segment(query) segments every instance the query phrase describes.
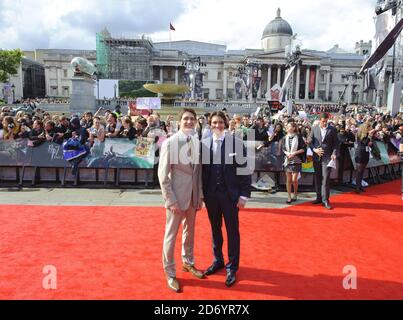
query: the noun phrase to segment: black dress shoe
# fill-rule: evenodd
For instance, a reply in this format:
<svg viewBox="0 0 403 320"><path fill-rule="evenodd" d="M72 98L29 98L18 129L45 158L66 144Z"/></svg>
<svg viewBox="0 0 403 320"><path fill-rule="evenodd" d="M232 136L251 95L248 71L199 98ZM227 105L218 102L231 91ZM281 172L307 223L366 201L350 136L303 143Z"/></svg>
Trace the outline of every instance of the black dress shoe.
<svg viewBox="0 0 403 320"><path fill-rule="evenodd" d="M313 204L322 204L322 200L320 199L316 199L316 200L311 203Z"/></svg>
<svg viewBox="0 0 403 320"><path fill-rule="evenodd" d="M204 275L211 275L224 268L225 267L224 264L215 264L213 263L204 273Z"/></svg>
<svg viewBox="0 0 403 320"><path fill-rule="evenodd" d="M227 275L226 279L225 284L227 287L231 287L236 281L236 273L231 271L227 273Z"/></svg>
<svg viewBox="0 0 403 320"><path fill-rule="evenodd" d="M331 210L332 208L329 203L330 202L327 201L323 202L323 205L326 209Z"/></svg>

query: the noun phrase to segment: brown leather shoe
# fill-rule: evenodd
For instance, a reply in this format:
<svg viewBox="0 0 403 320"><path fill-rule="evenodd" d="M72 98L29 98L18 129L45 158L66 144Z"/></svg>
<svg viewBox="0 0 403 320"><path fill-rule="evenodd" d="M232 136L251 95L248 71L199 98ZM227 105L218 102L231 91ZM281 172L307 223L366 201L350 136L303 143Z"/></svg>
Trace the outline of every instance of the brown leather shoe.
<svg viewBox="0 0 403 320"><path fill-rule="evenodd" d="M180 285L177 279L173 277L167 277L167 281L168 287L171 291L172 290L177 293L180 292Z"/></svg>
<svg viewBox="0 0 403 320"><path fill-rule="evenodd" d="M189 272L196 277L200 279L203 279L204 277L204 273L197 269L195 267L184 263L182 267L182 270L186 272Z"/></svg>

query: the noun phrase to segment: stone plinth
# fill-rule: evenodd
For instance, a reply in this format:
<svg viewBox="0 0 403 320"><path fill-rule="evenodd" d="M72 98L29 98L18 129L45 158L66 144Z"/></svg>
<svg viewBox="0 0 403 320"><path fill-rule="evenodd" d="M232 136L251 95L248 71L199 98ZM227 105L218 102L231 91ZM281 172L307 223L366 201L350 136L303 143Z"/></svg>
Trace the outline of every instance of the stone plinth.
<svg viewBox="0 0 403 320"><path fill-rule="evenodd" d="M82 115L85 111L90 111L94 113L96 110L96 98L94 94L94 87L96 82L92 79L87 77L74 76L72 79L72 92L70 100L70 113L74 114L75 113Z"/></svg>

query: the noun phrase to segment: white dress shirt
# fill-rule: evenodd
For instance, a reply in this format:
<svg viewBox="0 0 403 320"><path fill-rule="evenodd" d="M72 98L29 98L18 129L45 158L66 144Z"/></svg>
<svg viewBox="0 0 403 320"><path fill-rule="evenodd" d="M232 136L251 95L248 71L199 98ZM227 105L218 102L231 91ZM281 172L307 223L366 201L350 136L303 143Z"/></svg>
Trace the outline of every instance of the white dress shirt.
<svg viewBox="0 0 403 320"><path fill-rule="evenodd" d="M327 126L324 128L323 128L320 126L319 125L321 132L322 138L322 142L323 142L326 135L327 130L328 126Z"/></svg>
<svg viewBox="0 0 403 320"><path fill-rule="evenodd" d="M212 149L214 154L218 153L217 152L218 144L218 140L220 141L220 145L221 147L224 140L224 136L225 138L224 133L222 136L218 137L214 134L213 133L212 139L213 137L213 142Z"/></svg>

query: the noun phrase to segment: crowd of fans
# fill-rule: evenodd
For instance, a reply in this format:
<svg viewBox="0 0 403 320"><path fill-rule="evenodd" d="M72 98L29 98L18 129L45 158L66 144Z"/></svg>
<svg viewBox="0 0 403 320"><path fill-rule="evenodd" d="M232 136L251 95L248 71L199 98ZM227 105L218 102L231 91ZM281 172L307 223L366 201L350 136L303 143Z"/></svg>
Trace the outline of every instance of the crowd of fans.
<svg viewBox="0 0 403 320"><path fill-rule="evenodd" d="M29 112L19 110L13 113L9 107L2 107L0 115L0 139L8 140L22 138L28 138L34 147L45 141L55 142L60 144L72 137L79 137L82 142L90 146L109 138L123 138L132 140L139 137L153 138L157 140L161 136L168 136L176 132L178 123L175 116L169 115L164 121L157 112L153 111L145 113L129 111L127 115L123 114L118 104L113 111L102 107L94 114L90 112L84 113L81 118L76 115L70 117L64 116L53 116L36 106ZM346 108L341 112L331 106L317 107L319 112L332 111L329 123L337 129L340 142L340 157L345 156L348 148L354 146L355 140L360 127L364 124L369 124L371 128L371 138L385 143L398 150L403 134L403 114L400 113L393 117L388 114L377 113L370 109L360 113L353 113L357 108ZM248 140L260 141L262 146L281 141L285 135L285 127L290 122L296 122L299 134L306 143L314 121L307 116L296 113L292 115L282 113L272 117L268 114L234 114L231 118L228 114L228 131L239 136L243 140ZM209 113L198 116L196 129L201 140L211 134L209 126ZM36 104L37 101L26 100L27 105ZM295 109L300 110L298 105Z"/></svg>
<svg viewBox="0 0 403 320"><path fill-rule="evenodd" d="M28 105L37 107L41 104L67 104L71 101L70 100L69 98L48 98L44 97L46 98L35 98L29 99L31 98L25 99L20 99L22 100L17 99L14 103L15 104L20 104L26 107Z"/></svg>

